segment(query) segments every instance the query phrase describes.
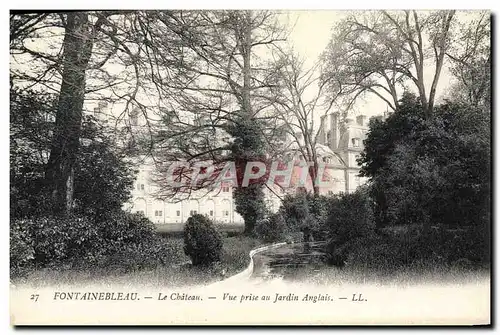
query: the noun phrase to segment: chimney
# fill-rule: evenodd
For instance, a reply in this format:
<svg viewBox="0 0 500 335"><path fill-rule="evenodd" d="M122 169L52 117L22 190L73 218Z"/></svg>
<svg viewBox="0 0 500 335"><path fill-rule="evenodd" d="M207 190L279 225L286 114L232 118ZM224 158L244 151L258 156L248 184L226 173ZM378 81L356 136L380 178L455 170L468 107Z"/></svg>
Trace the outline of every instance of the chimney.
<svg viewBox="0 0 500 335"><path fill-rule="evenodd" d="M325 145L327 145L326 134L325 129L327 129L327 122L325 119L326 115L322 115L324 116L321 116L320 121L319 139L319 143Z"/></svg>
<svg viewBox="0 0 500 335"><path fill-rule="evenodd" d="M329 148L333 150L337 149L340 135L339 124L338 125L339 119L339 114L340 113L336 112L330 114L330 140L328 144Z"/></svg>
<svg viewBox="0 0 500 335"><path fill-rule="evenodd" d="M366 117L365 115L359 115L356 117L356 121L358 125L363 126L365 125L365 121Z"/></svg>

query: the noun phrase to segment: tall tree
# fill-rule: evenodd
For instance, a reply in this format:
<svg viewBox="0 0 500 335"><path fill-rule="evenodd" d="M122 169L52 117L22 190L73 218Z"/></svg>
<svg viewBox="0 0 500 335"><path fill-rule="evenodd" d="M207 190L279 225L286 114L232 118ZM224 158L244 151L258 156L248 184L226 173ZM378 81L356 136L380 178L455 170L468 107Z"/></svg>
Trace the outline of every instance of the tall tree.
<svg viewBox="0 0 500 335"><path fill-rule="evenodd" d="M456 35L453 44L447 54L451 61L450 70L457 80L455 85L450 92L450 97L453 100L459 99L474 106L481 106L489 110L491 104L491 26L489 13L485 12L481 12L465 24L460 26L459 31Z"/></svg>
<svg viewBox="0 0 500 335"><path fill-rule="evenodd" d="M408 90L408 85L413 86L425 109L426 115L430 115L434 106L437 88L443 67L446 53L449 49L451 31L455 11L420 12L414 11L393 12L385 11L375 11L366 13L351 15L336 26L334 34L322 57L324 61L323 78L334 92L345 92L347 109L361 96L367 93L373 94L386 102L391 109L397 110L402 91ZM434 68L429 85L425 77L425 70L430 65Z"/></svg>
<svg viewBox="0 0 500 335"><path fill-rule="evenodd" d="M55 128L55 116L57 109L57 97L53 95L39 95L35 91L11 89L10 126L10 201L12 217L29 217L35 215L44 215L53 211L49 191L44 186L45 170L49 157L51 145L51 134ZM126 153L117 145L116 136L109 125L103 125L90 115L82 118L82 132L80 138L80 149L75 165L74 197L76 205L74 209L77 213L83 214L100 219L106 214L120 209L122 205L128 198L133 184L134 176L132 166L125 157Z"/></svg>
<svg viewBox="0 0 500 335"><path fill-rule="evenodd" d="M54 204L54 212L59 213L66 213L70 211L73 205L73 192L74 168L78 153L82 118L82 111L84 100L86 72L92 52L93 40L95 33L87 13L75 13L68 13L65 28L65 35L63 45L63 67L62 80L56 117L55 133L53 138L49 160L47 165L46 176L47 182L51 185Z"/></svg>
<svg viewBox="0 0 500 335"><path fill-rule="evenodd" d="M135 52L140 41L131 40L127 31L135 14L130 12L101 11L97 12L78 12L41 14L15 13L11 15L11 85L27 89L33 89L45 94L52 92L58 94L58 105L50 155L46 168L46 185L51 189L54 213L65 214L73 209L73 192L74 168L78 154L84 103L94 100L115 102L121 100L128 103L134 99L140 83L131 79L140 77Z"/></svg>
<svg viewBox="0 0 500 335"><path fill-rule="evenodd" d="M276 75L277 84L272 90L273 94L270 98L276 113L276 118L282 123L284 132L288 135L290 141L284 151L291 151L299 154L307 162L311 164L308 168L308 173L313 185L313 194L319 194L319 187L316 183L321 162L318 153L319 138L325 118L319 116L328 114L335 102L335 97L325 95L326 82L321 82L318 73L320 62L308 69L305 68L305 61L297 54L292 51L279 50L276 62Z"/></svg>
<svg viewBox="0 0 500 335"><path fill-rule="evenodd" d="M241 177L248 161L261 161L265 159L273 130L268 127L274 120L267 110L270 105L268 99L269 89L275 83L270 71L271 64L262 56L278 42L284 38L275 13L264 11L219 11L185 12L180 13L159 11L150 13L142 20L142 34L147 41L145 49L151 78L159 94L159 100L162 107L161 127L154 141L153 155L158 165L158 183L161 188L158 196L188 197L196 190L205 189L218 179L205 180L199 184L193 184L187 171L191 171L199 161L211 161L219 172L226 161L234 161ZM234 194L236 209L245 218L245 232L251 233L263 206L263 184L253 183L246 187L235 185ZM181 186L173 185L164 179L164 172L176 161L188 161L193 167L179 170L178 178L184 181ZM180 52L174 56L166 50L165 35L178 38ZM182 71L172 73L163 70L174 61Z"/></svg>
<svg viewBox="0 0 500 335"><path fill-rule="evenodd" d="M426 118L423 106L417 97L406 94L400 102L400 108L383 121L373 119L365 144L365 149L360 158L361 174L370 178L370 187L374 200L377 227L404 224L419 224L427 231L433 226L459 227L472 226L484 229L488 224L490 181L490 117L479 108L460 103L449 103L438 105L430 118Z"/></svg>

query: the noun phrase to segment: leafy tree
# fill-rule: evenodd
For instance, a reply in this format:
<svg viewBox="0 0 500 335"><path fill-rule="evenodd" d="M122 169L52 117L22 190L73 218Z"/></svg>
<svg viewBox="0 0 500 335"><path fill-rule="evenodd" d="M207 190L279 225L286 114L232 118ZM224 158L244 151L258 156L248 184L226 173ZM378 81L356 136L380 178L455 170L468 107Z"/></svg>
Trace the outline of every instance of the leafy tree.
<svg viewBox="0 0 500 335"><path fill-rule="evenodd" d="M400 102L400 108L386 120L372 122L365 145L365 150L358 161L362 164L361 174L371 178L371 193L375 202L375 216L377 227L398 224L418 224L428 231L431 226L441 226L450 228L471 227L473 231L485 231L489 221L490 159L490 116L483 109L468 105L450 102L437 106L431 118L424 118L423 106L415 98L408 96Z"/></svg>
<svg viewBox="0 0 500 335"><path fill-rule="evenodd" d="M51 212L50 188L46 187L44 172L49 156L52 132L54 128L55 96L43 96L31 91L22 91L11 89L10 180L11 199L10 204L12 217L37 215ZM101 125L91 116L84 116L82 124L82 130L80 155L75 163L75 201L77 213L101 217L106 213L119 209L128 198L134 181L134 172L133 167L125 158L124 153L114 146L113 138L105 126Z"/></svg>
<svg viewBox="0 0 500 335"><path fill-rule="evenodd" d="M50 211L50 197L44 183L45 165L48 160L50 141L54 125L53 118L55 107L55 97L48 95L43 96L30 91L21 91L13 87L10 92L11 103L10 108L10 215L14 217Z"/></svg>
<svg viewBox="0 0 500 335"><path fill-rule="evenodd" d="M81 146L80 153L75 168L75 212L93 216L102 220L107 214L119 210L130 197L130 193L134 185L136 171L132 162L128 160L126 152L114 146L113 137L106 133L106 127L101 125L92 117L85 117L82 125Z"/></svg>
<svg viewBox="0 0 500 335"><path fill-rule="evenodd" d="M381 227L387 224L387 193L385 190L389 188L384 172L387 171L388 160L394 151L397 143L404 142L409 137L412 132L417 132L424 128L424 114L422 106L419 100L414 96L406 93L401 100L399 108L384 121L375 118L370 120L369 129L364 145L364 149L359 158L357 163L361 165L360 174L362 176L369 177L372 184L371 191L371 195L375 200L374 216L377 227Z"/></svg>
<svg viewBox="0 0 500 335"><path fill-rule="evenodd" d="M343 194L331 199L331 203L329 207L328 216L326 223L329 238L333 238L336 243L341 244L360 237L364 237L370 235L373 230L373 222L371 214L371 200L367 191L365 188L360 188L353 193Z"/></svg>

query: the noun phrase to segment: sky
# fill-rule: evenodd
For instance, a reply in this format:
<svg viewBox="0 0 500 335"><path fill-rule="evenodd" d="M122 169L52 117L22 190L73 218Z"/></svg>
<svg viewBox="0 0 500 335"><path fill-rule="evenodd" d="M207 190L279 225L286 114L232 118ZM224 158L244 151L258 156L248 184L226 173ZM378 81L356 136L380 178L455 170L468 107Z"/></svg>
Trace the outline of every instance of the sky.
<svg viewBox="0 0 500 335"><path fill-rule="evenodd" d="M293 27L289 36L289 42L292 47L306 59L306 64L311 67L317 60L326 47L332 35L334 25L343 19L350 11L318 10L301 10L299 11L290 11L288 21ZM365 103L361 101L355 105L351 114L356 115L363 114L368 116L381 115L386 109L386 104L380 98L367 98Z"/></svg>
<svg viewBox="0 0 500 335"><path fill-rule="evenodd" d="M295 50L305 57L307 65L312 66L326 47L332 35L334 26L352 11L316 10L289 11L288 21L294 26L289 37L289 42ZM354 116L361 114L367 115L368 117L383 114L387 109L386 103L376 96L371 95L356 104L350 114ZM437 98L442 97L444 91L450 84L452 78L445 63L443 67L437 89ZM434 73L434 66L429 66L424 71L425 85L430 87ZM457 13L462 21L466 15L462 13ZM429 92L429 87L426 91Z"/></svg>
<svg viewBox="0 0 500 335"><path fill-rule="evenodd" d="M287 24L291 27L291 31L288 37L288 43L297 52L305 58L306 62L306 67L311 67L317 61L319 56L325 49L332 35L334 25L351 12L347 11L321 10L296 10L294 11L283 11L288 15L281 15L282 24ZM356 104L351 112L352 115L364 114L370 116L383 114L387 109L385 102L374 96L368 96L363 100L361 100ZM445 66L443 69L438 88L438 98L442 91L449 83L451 78ZM426 69L426 81L429 86L431 84L434 68L430 67ZM317 114L323 114L321 110Z"/></svg>

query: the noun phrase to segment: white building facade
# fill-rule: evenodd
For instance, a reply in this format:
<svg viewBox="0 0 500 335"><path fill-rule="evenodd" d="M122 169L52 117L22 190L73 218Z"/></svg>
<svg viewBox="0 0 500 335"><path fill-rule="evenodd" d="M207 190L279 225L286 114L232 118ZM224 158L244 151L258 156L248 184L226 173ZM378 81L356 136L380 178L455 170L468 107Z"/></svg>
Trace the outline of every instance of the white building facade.
<svg viewBox="0 0 500 335"><path fill-rule="evenodd" d="M158 225L182 225L192 215L197 213L206 215L219 224L244 225L243 218L236 212L233 197L233 189L228 186L209 192L205 191L191 194L189 199L180 201L169 199L159 199L154 196L157 190L153 179L154 165L145 163L139 167L139 171L132 193L131 201L124 206L125 209L135 213L140 213ZM347 118L342 127L338 113L332 113L323 117L323 128L320 132L317 147L317 151L322 162L326 163L326 171L331 181L328 187L320 189L320 194L333 194L354 192L357 188L366 182L365 178L359 176L359 166L356 161L363 149L363 143L368 129L366 117L360 115L353 119ZM272 190L266 189L266 205L275 212L281 204L281 198L287 193L296 192L293 188L283 190L276 186Z"/></svg>

